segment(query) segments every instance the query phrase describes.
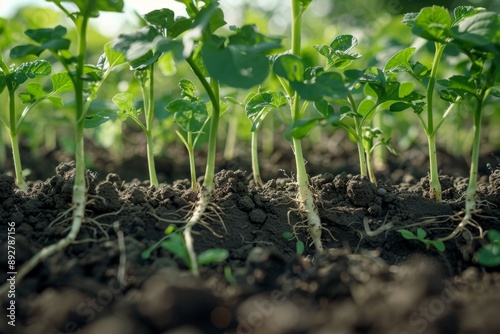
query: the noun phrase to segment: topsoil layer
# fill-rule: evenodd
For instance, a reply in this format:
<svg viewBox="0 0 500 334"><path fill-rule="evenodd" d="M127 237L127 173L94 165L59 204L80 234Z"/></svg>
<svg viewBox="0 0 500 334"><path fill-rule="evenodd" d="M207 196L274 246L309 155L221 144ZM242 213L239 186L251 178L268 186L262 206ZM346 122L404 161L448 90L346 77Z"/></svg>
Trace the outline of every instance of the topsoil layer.
<svg viewBox="0 0 500 334"><path fill-rule="evenodd" d="M467 180L462 178L442 177L444 203L437 204L428 199L428 179L416 180L407 176L397 187L388 183L375 186L361 176L324 174L310 178L324 229L323 239L327 252L316 254L308 239L303 216L297 209L296 186L291 178L273 179L262 188L255 188L242 171L222 171L217 174L212 205L202 224L196 227L195 248L198 253L211 248L226 248L230 255L225 262L203 267L199 278L193 277L181 260L161 247L144 260L142 252L165 236L165 228L173 223L181 226L197 198L186 179L152 189L140 182L126 183L113 173L100 180L94 173L88 172L89 197L85 222L76 243L35 268L16 288L16 327L8 326L6 316L0 317L0 332L40 334L71 333L99 334L182 333L385 333L500 333L500 275L497 270L487 270L474 262L474 254L487 241L478 237L480 231L472 226L466 233L446 243L446 251L440 252L417 241L405 240L396 229L424 227L431 240L452 233L462 209ZM6 232L8 222L16 222L16 270L43 247L58 241L68 233L71 220L71 201L74 170L72 164L60 164L55 175L44 182L33 183L26 194L16 189L12 177L0 176L0 223ZM474 219L485 230L499 226L500 209L500 169L480 181L479 193L481 212ZM7 262L7 233L1 232L1 270L0 282L6 282ZM297 255L297 239L306 243L304 255ZM295 232L296 239L285 239L283 232ZM2 309L6 310L10 300L2 295Z"/></svg>

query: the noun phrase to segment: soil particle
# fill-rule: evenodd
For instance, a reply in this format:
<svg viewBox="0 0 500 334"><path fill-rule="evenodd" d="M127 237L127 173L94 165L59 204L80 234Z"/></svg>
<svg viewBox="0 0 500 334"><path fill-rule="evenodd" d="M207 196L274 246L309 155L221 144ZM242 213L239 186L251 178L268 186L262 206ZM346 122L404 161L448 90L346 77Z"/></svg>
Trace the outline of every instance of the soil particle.
<svg viewBox="0 0 500 334"><path fill-rule="evenodd" d="M109 211L107 210L113 211L117 210L121 207L121 203L119 199L119 194L116 188L116 185L109 181L105 181L98 184L96 188L96 196L95 201L90 207L95 209L96 211L100 212Z"/></svg>
<svg viewBox="0 0 500 334"><path fill-rule="evenodd" d="M256 224L260 224L264 223L267 217L266 213L263 210L259 209L253 209L249 214L249 218L251 223Z"/></svg>
<svg viewBox="0 0 500 334"><path fill-rule="evenodd" d="M359 175L357 175L347 182L347 194L349 198L355 206L364 207L368 207L375 198L377 194L375 185L366 178Z"/></svg>
<svg viewBox="0 0 500 334"><path fill-rule="evenodd" d="M139 187L135 186L128 188L123 192L123 195L124 199L132 204L141 204L145 202L146 200L146 196L143 189Z"/></svg>
<svg viewBox="0 0 500 334"><path fill-rule="evenodd" d="M13 177L3 174L1 175L0 176L0 200L4 201L5 200L12 196L14 192L15 179Z"/></svg>
<svg viewBox="0 0 500 334"><path fill-rule="evenodd" d="M241 210L245 212L249 212L255 208L255 205L251 198L248 196L244 196L240 198L238 202L238 206Z"/></svg>

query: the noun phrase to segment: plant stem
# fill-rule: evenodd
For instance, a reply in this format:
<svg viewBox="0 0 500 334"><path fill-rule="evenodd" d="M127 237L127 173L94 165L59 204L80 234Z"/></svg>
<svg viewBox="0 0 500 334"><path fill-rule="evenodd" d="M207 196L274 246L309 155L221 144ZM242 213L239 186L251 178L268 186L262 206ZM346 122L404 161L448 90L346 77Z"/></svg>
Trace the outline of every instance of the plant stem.
<svg viewBox="0 0 500 334"><path fill-rule="evenodd" d="M309 231L316 249L320 253L324 250L321 239L321 220L318 213L310 187L307 173L304 162L302 146L300 139L293 138L292 143L294 148L294 152L297 172L297 181L299 193L299 201L302 208L306 213L309 227ZM300 56L301 32L301 4L299 0L292 0L292 43L291 48L294 55ZM292 99L291 105L292 123L299 120L301 116L300 99L298 93L295 93Z"/></svg>
<svg viewBox="0 0 500 334"><path fill-rule="evenodd" d="M473 141L472 150L470 172L468 187L466 192L465 207L465 211L466 215L472 215L472 213L476 208L477 203L476 202L477 182L479 153L480 149L480 144L481 124L483 100L478 100L477 106L473 116L473 122L474 120L473 129L474 137Z"/></svg>
<svg viewBox="0 0 500 334"><path fill-rule="evenodd" d="M435 47L436 49L432 65L431 73L429 78L429 82L427 88L427 126L428 146L430 170L429 169L430 177L430 198L439 203L442 201L442 194L441 185L439 179L439 175L437 161L436 141L434 127L433 104L433 98L437 72L442 55L446 45L439 43L435 43Z"/></svg>
<svg viewBox="0 0 500 334"><path fill-rule="evenodd" d="M147 155L148 169L150 180L150 186L158 187L159 183L158 182L155 165L154 156L153 131L154 103L154 64L151 64L148 70L149 78L149 84L143 81L141 85L143 95L145 112L146 127L147 147Z"/></svg>
<svg viewBox="0 0 500 334"><path fill-rule="evenodd" d="M187 222L183 234L186 243L186 247L191 263L191 271L195 276L199 276L199 267L196 253L194 249L194 241L192 235L192 229L197 223L201 221L210 202L214 186L215 163L216 153L217 133L218 129L220 112L219 95L219 86L218 81L212 78L209 83L192 58L188 57L186 60L204 87L211 100L212 106L212 116L210 120L209 138L208 145L207 160L204 180L199 197L194 210Z"/></svg>
<svg viewBox="0 0 500 334"><path fill-rule="evenodd" d="M23 191L26 191L28 188L27 184L22 173L22 166L19 147L18 137L18 133L16 125L15 99L14 90L9 90L9 108L10 126L10 130L9 134L11 139L11 145L16 181L17 186Z"/></svg>
<svg viewBox="0 0 500 334"><path fill-rule="evenodd" d="M187 145L189 160L190 169L191 181L191 189L194 191L198 191L196 168L194 154L194 146L192 138L192 132L187 132Z"/></svg>
<svg viewBox="0 0 500 334"><path fill-rule="evenodd" d="M258 129L255 129L255 131L251 132L251 151L252 171L254 180L257 187L261 187L263 186L263 182L260 175L259 159L258 154Z"/></svg>

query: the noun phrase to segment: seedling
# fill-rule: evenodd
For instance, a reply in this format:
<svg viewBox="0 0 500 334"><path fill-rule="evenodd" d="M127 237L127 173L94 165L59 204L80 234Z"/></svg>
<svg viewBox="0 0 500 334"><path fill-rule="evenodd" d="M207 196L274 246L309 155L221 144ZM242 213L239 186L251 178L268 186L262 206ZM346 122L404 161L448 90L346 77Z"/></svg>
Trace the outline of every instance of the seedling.
<svg viewBox="0 0 500 334"><path fill-rule="evenodd" d="M314 106L323 116L327 124L344 128L357 143L360 165L360 175L369 177L372 182L376 183L371 160L374 146L383 145L392 153L396 153L390 144L390 139L380 139L376 145L372 140L381 135L380 130L371 127L371 120L378 109L388 109L398 111L397 106L402 104L406 105L414 103L423 97L413 91L412 87L406 87L398 82L392 81L387 78L383 71L377 68L371 67L363 71L357 70L345 70L343 74L345 78L345 87L339 88L339 92L343 92L345 96L336 96L336 100L341 104L338 113L334 113L334 108L324 97L314 101ZM361 54L350 52L359 43L353 35L341 35L334 38L330 44L313 46L326 60L325 70L333 68L339 70L349 65L356 59L360 58ZM365 97L358 103L355 98L363 84Z"/></svg>
<svg viewBox="0 0 500 334"><path fill-rule="evenodd" d="M475 255L475 261L481 265L487 267L496 267L500 266L500 231L494 230L490 230L487 232L487 236L489 243L483 246Z"/></svg>
<svg viewBox="0 0 500 334"><path fill-rule="evenodd" d="M0 93L2 93L6 87L8 91L9 110L8 119L4 119L0 114L0 122L4 127L10 136L16 180L16 183L21 190L27 191L27 185L23 175L23 171L19 149L18 135L21 124L29 111L36 103L33 103L37 100L41 101L47 97L39 83L31 83L26 87L28 94L32 94L34 101L25 95L21 95L27 103L31 105L25 109L21 115L17 116L16 106L15 91L25 82L30 78L34 78L37 76L42 76L49 75L53 67L46 60L38 60L24 63L17 67L13 66L9 68L0 53Z"/></svg>
<svg viewBox="0 0 500 334"><path fill-rule="evenodd" d="M175 100L168 104L165 109L174 114L175 123L179 126L180 130L176 132L188 151L191 177L191 189L198 191L194 151L196 145L202 133L203 129L208 122L209 116L207 104L199 97L195 95L196 87L189 79L182 79L179 84L182 90L181 95L184 98Z"/></svg>
<svg viewBox="0 0 500 334"><path fill-rule="evenodd" d="M20 280L35 267L53 254L67 247L76 239L85 216L85 208L87 197L85 175L84 144L83 140L85 120L91 103L95 98L102 81L110 72L114 65L109 52L105 50L105 54L96 66L86 65L85 61L87 45L87 29L89 20L102 11L120 12L123 8L123 0L119 0L111 2L103 0L78 1L74 0L48 0L56 5L75 24L78 37L78 53L75 57L68 51L69 41L63 37L66 32L66 28L59 26L53 29L41 29L29 30L25 33L37 44L20 45L11 50L11 57L23 57L27 55L39 56L44 50L49 50L64 67L74 87L75 97L74 131L75 137L75 174L73 190L73 217L72 224L69 234L58 242L42 249L18 271L17 279ZM78 7L78 11L72 12L64 6L62 2L70 2Z"/></svg>
<svg viewBox="0 0 500 334"><path fill-rule="evenodd" d="M416 235L412 232L408 230L404 229L398 229L397 232L399 232L403 237L404 238L408 240L417 240L423 243L426 247L426 249L430 249L430 247L434 247L435 248L439 251L441 252L445 251L445 245L443 241L439 240L433 240L427 239L427 232L421 228L417 228L417 233Z"/></svg>
<svg viewBox="0 0 500 334"><path fill-rule="evenodd" d="M303 242L297 238L297 236L292 232L285 232L284 231L283 236L285 239L290 240L296 239L295 245L296 247L296 254L300 256L301 255L303 254L305 250L305 246L304 242Z"/></svg>
<svg viewBox="0 0 500 334"><path fill-rule="evenodd" d="M186 266L191 270L193 265L191 260L185 240L182 235L181 231L174 225L169 225L165 231L166 237L160 242L152 246L142 253L142 259L149 259L153 251L159 247L161 247L181 259ZM227 249L219 248L212 248L214 249L209 249L197 255L197 266L203 266L225 261L229 257L229 253Z"/></svg>
<svg viewBox="0 0 500 334"><path fill-rule="evenodd" d="M407 107L412 107L417 115L428 139L429 159L430 197L437 202L441 202L442 197L438 171L436 143L437 132L455 105L463 98L459 95L448 95L447 100L450 104L447 110L436 119L434 98L436 81L441 59L445 48L452 43L460 45L471 51L471 44L483 43L485 36L479 36L483 33L477 24L481 24L478 19L482 16L483 8L476 8L469 6L462 6L455 9L453 19L445 8L435 6L423 8L419 13L409 13L404 16L403 23L411 27L414 34L434 43L435 49L434 57L430 69L419 62L409 62L416 50L414 47L407 48L394 55L387 63L384 70L388 73L406 72L413 77L425 92L426 96L425 106L419 104L415 106L407 105ZM401 104L396 107L402 111L405 106ZM478 36L479 40L473 40L472 35Z"/></svg>

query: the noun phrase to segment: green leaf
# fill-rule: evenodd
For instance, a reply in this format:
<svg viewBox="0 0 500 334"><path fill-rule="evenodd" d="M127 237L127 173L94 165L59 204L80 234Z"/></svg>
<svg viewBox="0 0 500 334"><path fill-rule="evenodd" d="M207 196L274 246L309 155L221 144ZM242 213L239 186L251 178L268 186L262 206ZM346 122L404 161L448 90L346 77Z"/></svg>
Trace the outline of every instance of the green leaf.
<svg viewBox="0 0 500 334"><path fill-rule="evenodd" d="M84 121L84 127L87 128L94 128L98 127L103 124L118 117L118 112L114 111L107 110L103 111L100 111L95 113L89 112L86 117Z"/></svg>
<svg viewBox="0 0 500 334"><path fill-rule="evenodd" d="M304 120L299 120L294 122L287 127L287 137L291 136L296 139L300 139L306 137L310 132L318 123L321 119L317 118L312 119Z"/></svg>
<svg viewBox="0 0 500 334"><path fill-rule="evenodd" d="M251 130L252 132L259 128L260 124L265 118L269 110L272 108L279 111L279 108L287 104L287 100L282 92L261 92L252 96L248 101L244 107L245 109L246 115L252 122L252 126Z"/></svg>
<svg viewBox="0 0 500 334"><path fill-rule="evenodd" d="M490 92L490 96L491 95L495 97L500 98L500 90L496 89L492 89Z"/></svg>
<svg viewBox="0 0 500 334"><path fill-rule="evenodd" d="M467 44L463 47L467 48L471 46L476 47L492 46L498 42L498 32L500 29L500 23L499 14L492 12L481 12L474 15L466 17L458 23L458 25L452 28L451 33L455 40Z"/></svg>
<svg viewBox="0 0 500 334"><path fill-rule="evenodd" d="M196 99L195 92L196 92L196 88L193 82L187 79L181 79L179 83L179 87L181 88L181 96L183 97L187 97L191 100Z"/></svg>
<svg viewBox="0 0 500 334"><path fill-rule="evenodd" d="M440 240L436 240L432 242L433 245L438 251L443 252L444 252L446 248L444 242Z"/></svg>
<svg viewBox="0 0 500 334"><path fill-rule="evenodd" d="M338 98L344 98L348 95L348 90L345 86L342 76L336 72L323 72L316 76L314 76L310 79L303 82L291 82L291 87L298 92L301 98L308 100L317 100L323 97Z"/></svg>
<svg viewBox="0 0 500 334"><path fill-rule="evenodd" d="M148 26L129 33L120 34L114 42L112 43L111 48L125 54L125 58L130 64L132 69L136 70L139 69L143 69L147 66L156 62L161 55L161 52L156 52L157 45L163 38L159 32L153 26Z"/></svg>
<svg viewBox="0 0 500 334"><path fill-rule="evenodd" d="M10 91L14 91L22 84L27 80L33 78L37 76L44 76L50 74L52 68L49 62L42 60L35 60L35 61L23 63L15 70L5 77L7 87Z"/></svg>
<svg viewBox="0 0 500 334"><path fill-rule="evenodd" d="M117 94L113 96L112 100L113 102L120 110L121 111L126 113L130 113L133 107L134 98L133 94L129 93L117 93Z"/></svg>
<svg viewBox="0 0 500 334"><path fill-rule="evenodd" d="M450 31L452 20L446 8L437 6L423 8L415 19L412 32L416 35L429 40L442 43L446 43L450 35Z"/></svg>
<svg viewBox="0 0 500 334"><path fill-rule="evenodd" d="M304 253L305 247L305 243L300 240L299 239L296 243L296 254L298 255L302 255Z"/></svg>
<svg viewBox="0 0 500 334"><path fill-rule="evenodd" d="M247 53L266 53L273 50L281 47L281 38L265 35L257 31L256 25L251 25L246 25L240 28L235 27L231 27L231 30L235 31L235 34L229 37L229 44L237 47L241 51Z"/></svg>
<svg viewBox="0 0 500 334"><path fill-rule="evenodd" d="M454 16L455 18L452 24L452 26L454 26L459 22L466 18L467 17L477 14L477 13L485 11L485 8L480 7L468 6L459 6L454 9Z"/></svg>
<svg viewBox="0 0 500 334"><path fill-rule="evenodd" d="M500 231L496 230L488 230L487 235L487 239L492 243L496 241L500 241Z"/></svg>
<svg viewBox="0 0 500 334"><path fill-rule="evenodd" d="M165 240L159 245L166 250L182 259L183 262L189 267L191 267L191 263L186 247L185 243L181 235L177 233L173 233L169 235L169 239Z"/></svg>
<svg viewBox="0 0 500 334"><path fill-rule="evenodd" d="M292 232L288 231L287 232L283 232L282 237L283 235L283 238L287 239L291 239L295 236L294 235Z"/></svg>
<svg viewBox="0 0 500 334"><path fill-rule="evenodd" d="M75 14L79 16L94 17L99 17L99 11L114 12L122 12L124 5L123 0L115 0L111 1L107 0L97 0L93 1L83 0L47 0L45 1L57 3L66 2L70 2L76 5L81 11Z"/></svg>
<svg viewBox="0 0 500 334"><path fill-rule="evenodd" d="M172 10L165 8L154 10L144 15L144 18L149 24L157 26L167 30L171 28L175 23L175 14Z"/></svg>
<svg viewBox="0 0 500 334"><path fill-rule="evenodd" d="M402 21L402 23L410 27L412 27L415 25L415 21L417 17L420 14L417 12L412 12L404 14Z"/></svg>
<svg viewBox="0 0 500 334"><path fill-rule="evenodd" d="M184 131L189 132L196 132L200 131L203 127L208 117L208 113L207 108L205 103L200 99L196 101L191 101L183 99L178 99L169 103L165 108L169 112L175 113L174 120Z"/></svg>
<svg viewBox="0 0 500 334"><path fill-rule="evenodd" d="M54 96L51 96L47 97L47 99L57 106L60 107L62 107L64 104L63 99L59 97Z"/></svg>
<svg viewBox="0 0 500 334"><path fill-rule="evenodd" d="M417 228L417 235L418 239L423 240L424 240L427 234L427 232L421 228Z"/></svg>
<svg viewBox="0 0 500 334"><path fill-rule="evenodd" d="M389 110L392 112L399 112L407 109L412 107L413 106L411 103L405 102L396 102L392 104L391 105Z"/></svg>
<svg viewBox="0 0 500 334"><path fill-rule="evenodd" d="M68 50L70 45L70 39L61 38L68 32L65 27L59 25L54 28L32 29L25 31L26 35L39 44L40 45L29 44L16 46L10 50L10 58L20 58L29 55L34 55L38 56L45 50Z"/></svg>
<svg viewBox="0 0 500 334"><path fill-rule="evenodd" d="M304 81L304 65L301 59L297 56L289 54L285 54L277 57L274 61L272 69L275 74L284 78L290 81Z"/></svg>
<svg viewBox="0 0 500 334"><path fill-rule="evenodd" d="M53 93L56 94L71 91L75 88L68 73L66 72L59 72L61 73L56 73L51 75L51 80L53 88Z"/></svg>
<svg viewBox="0 0 500 334"><path fill-rule="evenodd" d="M446 80L438 80L437 82L441 85L454 92L462 96L467 93L476 94L476 86L472 79L468 77L460 75L455 75Z"/></svg>
<svg viewBox="0 0 500 334"><path fill-rule="evenodd" d="M361 57L361 54L348 52L358 44L358 42L356 38L350 35L340 35L331 42L329 46L323 45L313 45L314 48L322 55L328 59L326 67L330 67L343 68L349 65L353 60Z"/></svg>
<svg viewBox="0 0 500 334"><path fill-rule="evenodd" d="M200 253L197 257L198 260L198 264L201 266L225 261L229 256L229 253L227 249L219 248L212 248L214 249L209 249Z"/></svg>
<svg viewBox="0 0 500 334"><path fill-rule="evenodd" d="M397 232L399 232L403 237L404 238L408 240L414 240L419 238L415 235L415 234L408 230L404 229L398 229Z"/></svg>
<svg viewBox="0 0 500 334"><path fill-rule="evenodd" d="M328 119L329 118L334 114L334 108L324 99L319 99L321 100L314 101L314 106L317 111L321 113L324 117Z"/></svg>
<svg viewBox="0 0 500 334"><path fill-rule="evenodd" d="M32 96L33 100L38 100L46 96L46 94L43 89L40 83L28 83L26 86L26 91Z"/></svg>
<svg viewBox="0 0 500 334"><path fill-rule="evenodd" d="M416 47L410 47L400 51L391 57L387 62L384 68L384 71L390 73L404 72L413 73L413 68L411 64L410 65L410 60L416 51Z"/></svg>
<svg viewBox="0 0 500 334"><path fill-rule="evenodd" d="M210 76L231 87L248 89L259 84L267 78L269 71L269 62L265 55L257 53L247 53L243 52L236 47L231 45L224 48L220 48L212 43L204 43L202 50L202 55L203 61Z"/></svg>

